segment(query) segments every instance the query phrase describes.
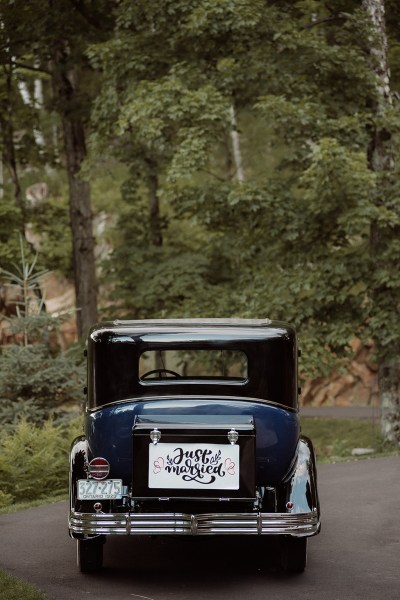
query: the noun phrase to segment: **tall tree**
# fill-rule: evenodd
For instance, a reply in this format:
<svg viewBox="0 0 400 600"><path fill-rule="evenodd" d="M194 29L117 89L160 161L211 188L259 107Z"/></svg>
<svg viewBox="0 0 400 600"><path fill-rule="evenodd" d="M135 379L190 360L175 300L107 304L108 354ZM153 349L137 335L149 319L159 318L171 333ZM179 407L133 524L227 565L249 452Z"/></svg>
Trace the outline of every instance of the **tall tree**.
<svg viewBox="0 0 400 600"><path fill-rule="evenodd" d="M373 125L370 129L370 141L368 149L368 163L371 170L376 173L378 181L376 199L376 204L379 210L378 218L371 223L371 234L370 239L372 260L375 276L373 280L374 285L372 290L374 305L373 316L381 321L383 315L389 320L395 306L400 307L400 293L399 282L395 275L400 253L396 250L398 237L400 233L400 223L388 223L387 219L382 219L382 211L393 209L393 183L395 179L394 166L394 154L391 127L388 121L388 114L393 108L388 61L388 41L386 31L384 0L363 0L362 4L371 22L371 41L370 56L371 64L376 80L376 94L371 106L374 116ZM390 441L400 443L400 341L392 330L390 338L379 335L375 336L379 358L378 378L381 403L381 419L383 436ZM390 276L381 277L385 273Z"/></svg>
<svg viewBox="0 0 400 600"><path fill-rule="evenodd" d="M0 79L2 89L0 99L0 125L2 140L2 162L8 169L11 179L13 187L15 202L20 212L21 228L25 220L25 207L18 169L15 146L14 124L13 95L13 65L11 60L4 60L4 56L8 50L2 50L3 58L1 66L2 70L2 75Z"/></svg>
<svg viewBox="0 0 400 600"><path fill-rule="evenodd" d="M285 243L275 249L276 260L283 270L282 275L275 278L277 297L285 297L285 287L291 291L295 305L289 298L285 308L294 311L300 305L300 331L309 334L321 351L320 359L326 363L328 356L325 347L336 353L342 351L353 334L371 338L375 341L379 372L379 384L382 407L382 431L387 441L400 443L400 372L399 368L400 330L395 314L400 302L400 284L398 272L400 214L398 200L398 166L394 160L399 124L398 110L392 106L390 90L383 1L363 2L362 11L348 4L346 13L338 13L320 12L309 16L308 24L303 20L298 40L303 47L303 55L313 57L313 81L300 65L298 73L306 76L308 97L304 98L293 78L293 95L265 98L259 104L286 133L289 122L297 156L287 164L297 175L287 213L288 222L285 228L277 227ZM295 140L301 134L303 150Z"/></svg>
<svg viewBox="0 0 400 600"><path fill-rule="evenodd" d="M75 282L78 336L86 333L91 325L97 321L97 289L95 263L90 184L82 178L81 173L82 164L86 156L86 136L80 103L79 77L76 67L71 62L69 46L71 41L62 38L53 40L53 55L51 71L53 83L62 124L69 189L69 201L72 236L74 278ZM50 9L55 10L52 5Z"/></svg>
<svg viewBox="0 0 400 600"><path fill-rule="evenodd" d="M15 16L15 8L11 6L6 6L2 3L0 14L0 140L2 161L8 172L11 183L12 194L20 214L20 231L24 232L25 216L25 201L20 176L21 163L33 158L34 149L35 145L30 124L36 121L34 108L26 108L21 98L20 87L21 82L20 75L19 60L23 51L23 46L12 28Z"/></svg>
<svg viewBox="0 0 400 600"><path fill-rule="evenodd" d="M10 40L10 59L14 68L22 68L37 73L46 73L52 83L52 98L45 98L45 109L58 113L63 134L63 148L68 177L70 216L72 235L74 276L76 295L78 334L84 333L97 318L97 290L95 266L90 185L81 175L82 165L87 153L86 139L91 101L96 92L93 82L93 72L89 67L85 52L89 43L103 39L112 27L112 10L114 3L89 0L34 1L28 4L16 0L11 3L1 2L2 36ZM23 205L18 188L18 201Z"/></svg>

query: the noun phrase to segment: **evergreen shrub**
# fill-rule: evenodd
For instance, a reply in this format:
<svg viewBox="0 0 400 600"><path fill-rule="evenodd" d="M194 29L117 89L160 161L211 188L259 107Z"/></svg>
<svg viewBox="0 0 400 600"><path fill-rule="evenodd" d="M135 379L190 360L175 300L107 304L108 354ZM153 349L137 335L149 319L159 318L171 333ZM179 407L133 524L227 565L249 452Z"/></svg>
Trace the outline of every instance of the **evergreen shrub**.
<svg viewBox="0 0 400 600"><path fill-rule="evenodd" d="M14 430L4 433L0 439L0 507L9 505L15 502L40 499L60 493L67 492L69 466L68 461L71 441L82 432L82 423L80 418L72 420L67 425L57 425L51 420L45 421L41 426L29 422L23 417L17 424Z"/></svg>
<svg viewBox="0 0 400 600"><path fill-rule="evenodd" d="M82 389L84 385L84 366L80 364L67 352L56 353L43 343L25 345L11 344L3 347L0 356L0 418L4 424L15 423L19 416L24 415L28 420L40 424L44 418L65 416L67 406L73 408L77 414L82 398Z"/></svg>
<svg viewBox="0 0 400 600"><path fill-rule="evenodd" d="M7 428L22 416L31 422L39 424L45 419L65 417L71 414L77 415L82 398L82 391L85 379L82 348L78 345L63 352L52 343L52 335L60 327L63 317L55 317L45 312L45 300L42 296L41 278L48 272L37 270L37 256L29 263L22 238L20 244L21 259L19 265L14 265L14 273L0 268L5 284L14 291L16 314L11 317L4 317L7 331L12 341L0 348L0 418Z"/></svg>

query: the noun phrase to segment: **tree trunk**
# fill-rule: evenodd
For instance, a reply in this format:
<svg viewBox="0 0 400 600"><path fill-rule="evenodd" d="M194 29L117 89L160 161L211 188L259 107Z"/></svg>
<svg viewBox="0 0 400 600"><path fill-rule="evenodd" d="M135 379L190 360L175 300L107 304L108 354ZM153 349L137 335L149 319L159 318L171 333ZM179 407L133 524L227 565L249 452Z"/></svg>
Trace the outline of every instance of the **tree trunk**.
<svg viewBox="0 0 400 600"><path fill-rule="evenodd" d="M4 182L3 163L3 161L2 156L0 156L0 198L1 200L4 196L4 188L3 190Z"/></svg>
<svg viewBox="0 0 400 600"><path fill-rule="evenodd" d="M53 82L59 105L59 110L62 122L67 171L68 175L70 216L73 248L73 263L76 297L77 319L78 336L85 334L93 323L97 321L97 289L95 267L90 185L80 177L81 166L86 155L85 132L83 123L76 108L78 104L77 83L76 74L67 68L68 56L68 51L65 44L61 42L54 54Z"/></svg>
<svg viewBox="0 0 400 600"><path fill-rule="evenodd" d="M381 430L385 441L400 443L400 358L396 344L392 349L381 352L378 344L378 351L380 355L378 377L381 406ZM373 102L372 107L377 117L383 117L388 109L392 107L389 72L387 57L387 39L385 25L385 11L384 0L363 0L362 5L370 18L374 34L373 44L371 50L372 67L375 71L377 91L377 99ZM372 132L368 152L368 162L370 169L377 173L389 172L393 170L394 164L390 132L383 128L376 127ZM379 255L385 236L376 222L371 224L370 243L372 260L378 270L380 267ZM380 303L385 301L388 290L382 286L372 291L374 303L378 310ZM378 205L384 206L385 200L385 192L381 184L379 190Z"/></svg>
<svg viewBox="0 0 400 600"><path fill-rule="evenodd" d="M232 180L234 176L233 163L233 159L231 149L231 144L232 138L230 134L232 132L226 132L224 136L225 161L226 178L228 182Z"/></svg>
<svg viewBox="0 0 400 600"><path fill-rule="evenodd" d="M400 362L397 357L392 363L388 361L379 365L378 377L381 407L381 430L385 441L393 443L400 443Z"/></svg>
<svg viewBox="0 0 400 600"><path fill-rule="evenodd" d="M24 230L25 216L25 206L21 187L18 174L14 138L13 116L12 109L12 68L10 64L8 69L3 65L3 70L5 77L5 83L6 93L1 103L0 120L3 142L3 161L9 171L14 190L14 196L16 205L19 209L21 214L21 233L23 234Z"/></svg>
<svg viewBox="0 0 400 600"><path fill-rule="evenodd" d="M240 144L240 140L239 133L237 127L236 113L235 108L232 103L230 110L231 135L233 154L236 170L236 176L239 183L243 183L245 179Z"/></svg>
<svg viewBox="0 0 400 600"><path fill-rule="evenodd" d="M149 214L150 236L152 245L160 248L163 244L162 227L160 217L160 210L158 194L158 180L156 168L150 161L146 161L149 169L148 181L149 193Z"/></svg>
<svg viewBox="0 0 400 600"><path fill-rule="evenodd" d="M84 132L82 123L64 116L63 121L63 127L69 187L69 199L73 246L73 262L76 296L77 320L78 335L80 336L87 332L91 325L97 321L97 289L94 253L94 242L92 226L91 196L89 183L80 179L79 173L84 154Z"/></svg>

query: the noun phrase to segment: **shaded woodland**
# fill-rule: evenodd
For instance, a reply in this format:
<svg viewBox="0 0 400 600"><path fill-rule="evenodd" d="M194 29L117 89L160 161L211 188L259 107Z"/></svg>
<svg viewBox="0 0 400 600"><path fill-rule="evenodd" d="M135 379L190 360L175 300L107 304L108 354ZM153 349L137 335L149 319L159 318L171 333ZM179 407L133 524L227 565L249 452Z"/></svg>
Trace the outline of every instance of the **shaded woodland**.
<svg viewBox="0 0 400 600"><path fill-rule="evenodd" d="M28 348L23 368L33 365L28 352L54 359L65 360L65 381L79 381L77 360L55 352L56 339L48 333L59 328L46 309L36 275L47 269L73 285L79 338L99 318L212 317L268 317L295 323L301 340L303 377L324 377L353 360L355 338L372 349L378 377L384 438L400 444L400 188L399 184L400 72L400 5L394 0L328 1L208 0L161 0L154 2L119 0L0 0L0 142L1 152L0 227L1 301L4 318L19 321L14 339L7 338L0 355L0 400L14 408L45 393L20 388L9 379L21 359L18 348ZM15 264L20 265L22 238L25 265L34 265L29 276L40 310L32 310L20 296L13 300L9 283L15 284ZM40 328L26 330L32 319L41 316Z"/></svg>

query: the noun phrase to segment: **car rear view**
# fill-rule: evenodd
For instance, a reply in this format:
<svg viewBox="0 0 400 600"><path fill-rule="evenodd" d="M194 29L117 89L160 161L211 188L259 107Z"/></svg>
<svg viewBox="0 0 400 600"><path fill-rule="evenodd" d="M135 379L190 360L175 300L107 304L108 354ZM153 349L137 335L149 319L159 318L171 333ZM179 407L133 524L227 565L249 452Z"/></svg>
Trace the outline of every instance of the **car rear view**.
<svg viewBox="0 0 400 600"><path fill-rule="evenodd" d="M71 454L69 529L78 546L78 562L82 572L91 572L102 568L103 543L109 535L173 535L177 536L228 535L271 536L279 541L281 567L288 571L301 572L306 567L307 538L319 532L320 521L314 452L310 440L300 435L297 374L297 341L294 329L288 324L266 320L180 320L103 322L92 329L87 339L88 380L85 434L74 441Z"/></svg>

